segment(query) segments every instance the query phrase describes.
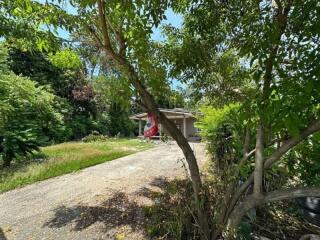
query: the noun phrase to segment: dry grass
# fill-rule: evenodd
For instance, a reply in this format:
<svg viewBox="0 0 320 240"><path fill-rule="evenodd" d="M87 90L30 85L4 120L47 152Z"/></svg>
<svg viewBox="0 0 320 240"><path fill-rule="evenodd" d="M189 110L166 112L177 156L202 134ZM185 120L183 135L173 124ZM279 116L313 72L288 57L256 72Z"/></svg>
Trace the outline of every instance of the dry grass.
<svg viewBox="0 0 320 240"><path fill-rule="evenodd" d="M134 139L111 139L104 142L93 142L89 143L77 142L69 142L42 148L40 154L36 154L27 160L25 158L23 162L14 162L10 168L0 170L0 192L4 192L15 188L53 177L80 170L81 169L108 161L150 148L153 145Z"/></svg>
<svg viewBox="0 0 320 240"><path fill-rule="evenodd" d="M270 204L258 209L257 213L257 217L256 222L252 223L254 235L260 235L275 240L298 240L302 236L306 234L320 234L320 228L316 226L309 223L302 218L298 212L297 204L293 201L284 201Z"/></svg>

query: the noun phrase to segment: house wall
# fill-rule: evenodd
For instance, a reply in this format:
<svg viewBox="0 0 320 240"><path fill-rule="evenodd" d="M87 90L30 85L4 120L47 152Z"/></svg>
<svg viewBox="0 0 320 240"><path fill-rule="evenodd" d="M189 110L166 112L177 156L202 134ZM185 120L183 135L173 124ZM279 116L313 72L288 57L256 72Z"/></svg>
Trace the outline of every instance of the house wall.
<svg viewBox="0 0 320 240"><path fill-rule="evenodd" d="M187 121L187 133L188 137L198 135L198 131L196 127L195 128L194 124L196 121L196 119L192 118L188 118Z"/></svg>
<svg viewBox="0 0 320 240"><path fill-rule="evenodd" d="M182 125L182 121L181 123L180 119L176 119L178 120L173 120L179 129L181 130ZM162 125L162 134L169 135L171 135L166 130ZM160 127L159 128L160 130Z"/></svg>
<svg viewBox="0 0 320 240"><path fill-rule="evenodd" d="M197 119L191 118L186 118L186 125L187 123L186 129L187 137L193 136L197 135L197 131L198 132L194 124L196 120ZM183 134L183 119L175 119L173 120L177 126L181 131ZM169 135L167 131L163 128L162 129L162 133Z"/></svg>

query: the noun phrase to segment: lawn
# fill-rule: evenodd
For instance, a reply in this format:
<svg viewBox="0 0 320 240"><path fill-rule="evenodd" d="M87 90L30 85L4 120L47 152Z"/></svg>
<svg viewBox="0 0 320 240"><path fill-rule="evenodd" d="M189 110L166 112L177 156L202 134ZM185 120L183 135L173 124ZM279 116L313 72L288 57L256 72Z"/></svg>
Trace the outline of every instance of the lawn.
<svg viewBox="0 0 320 240"><path fill-rule="evenodd" d="M10 168L0 170L0 192L4 192L19 187L39 181L79 170L91 166L115 159L147 149L152 147L152 144L133 139L110 139L103 142L92 142L88 143L80 142L69 142L50 146L42 148L40 153L22 162L14 162Z"/></svg>

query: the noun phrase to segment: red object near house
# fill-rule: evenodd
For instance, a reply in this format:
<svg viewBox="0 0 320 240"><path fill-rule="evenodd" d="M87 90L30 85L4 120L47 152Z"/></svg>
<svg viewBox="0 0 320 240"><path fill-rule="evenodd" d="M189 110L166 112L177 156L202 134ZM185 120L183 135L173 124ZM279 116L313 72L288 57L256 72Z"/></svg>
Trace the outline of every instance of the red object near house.
<svg viewBox="0 0 320 240"><path fill-rule="evenodd" d="M144 128L144 136L147 137L151 137L157 134L158 132L158 124L156 118L150 113L148 113L147 118L146 124Z"/></svg>

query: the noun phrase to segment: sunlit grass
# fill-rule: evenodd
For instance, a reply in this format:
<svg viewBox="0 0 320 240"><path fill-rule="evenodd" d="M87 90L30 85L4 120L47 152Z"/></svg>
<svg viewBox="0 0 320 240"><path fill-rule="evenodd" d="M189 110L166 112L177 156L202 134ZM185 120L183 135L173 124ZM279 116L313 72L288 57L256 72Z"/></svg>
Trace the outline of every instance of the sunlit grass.
<svg viewBox="0 0 320 240"><path fill-rule="evenodd" d="M111 139L104 142L93 142L89 143L77 142L72 142L64 143L42 148L41 153L24 163L13 163L12 167L0 170L0 192L4 192L15 188L53 177L80 170L81 169L118 158L152 147L152 145L135 139Z"/></svg>

